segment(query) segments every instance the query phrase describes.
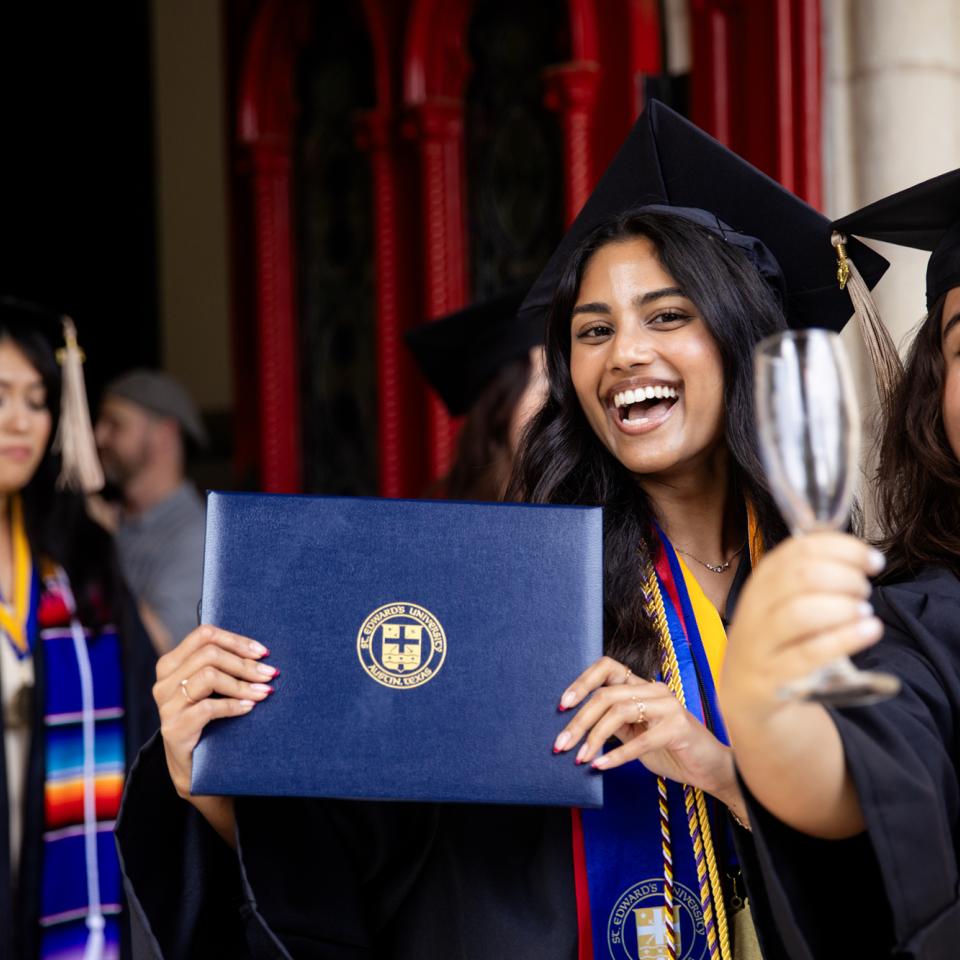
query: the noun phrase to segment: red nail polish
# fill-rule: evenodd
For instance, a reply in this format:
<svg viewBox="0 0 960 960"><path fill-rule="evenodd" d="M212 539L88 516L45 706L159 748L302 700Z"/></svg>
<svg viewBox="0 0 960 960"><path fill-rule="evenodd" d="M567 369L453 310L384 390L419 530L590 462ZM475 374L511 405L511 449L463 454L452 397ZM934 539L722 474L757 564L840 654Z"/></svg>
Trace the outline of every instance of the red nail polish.
<svg viewBox="0 0 960 960"><path fill-rule="evenodd" d="M578 757L575 760L575 765L581 765L583 761Z"/></svg>
<svg viewBox="0 0 960 960"><path fill-rule="evenodd" d="M280 670L279 668L274 668L275 671L274 676L275 677L279 676L281 671Z"/></svg>
<svg viewBox="0 0 960 960"><path fill-rule="evenodd" d="M555 746L553 749L553 753L556 754L557 754L560 752Z"/></svg>
<svg viewBox="0 0 960 960"><path fill-rule="evenodd" d="M558 707L559 712L564 712L568 709L567 708L561 704Z"/></svg>

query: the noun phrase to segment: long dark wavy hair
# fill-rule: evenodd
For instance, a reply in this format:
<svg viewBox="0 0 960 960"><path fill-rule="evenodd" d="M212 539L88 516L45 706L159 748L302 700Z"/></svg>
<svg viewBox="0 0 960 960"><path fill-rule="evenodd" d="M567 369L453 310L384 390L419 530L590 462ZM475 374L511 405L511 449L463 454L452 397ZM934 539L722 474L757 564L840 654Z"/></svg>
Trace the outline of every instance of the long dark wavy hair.
<svg viewBox="0 0 960 960"><path fill-rule="evenodd" d="M960 464L948 444L942 408L945 385L945 362L942 350L941 328L946 294L937 299L911 345L903 376L885 406L877 475L877 503L883 537L877 543L887 554L888 564L883 577L884 582L915 577L925 565L945 566L960 578Z"/></svg>
<svg viewBox="0 0 960 960"><path fill-rule="evenodd" d="M514 412L530 381L531 363L528 355L524 354L501 367L471 407L459 436L456 459L442 486L443 496L452 499L494 501L500 499L510 474L512 455L510 447L510 430Z"/></svg>
<svg viewBox="0 0 960 960"><path fill-rule="evenodd" d="M594 253L606 245L645 237L653 244L660 262L700 312L721 353L724 373L724 431L731 464L731 494L752 502L764 542L774 544L787 532L768 490L759 458L754 418L752 355L756 342L786 327L783 310L777 298L742 252L708 230L675 214L639 210L626 212L599 226L574 252L560 277L548 319L546 344L549 396L544 407L527 427L509 487L508 499L539 503L597 505L604 506L604 628L606 653L645 677L657 673L657 636L647 616L639 587L644 566L653 549L653 509L636 478L603 445L590 426L580 406L570 373L571 319L585 269Z"/></svg>
<svg viewBox="0 0 960 960"><path fill-rule="evenodd" d="M0 300L0 342L13 342L42 378L46 393L45 403L51 414L52 427L47 449L33 476L22 491L26 531L34 561L44 558L62 566L68 575L82 622L92 626L119 617L119 573L110 536L87 515L83 495L57 489L56 482L60 468L60 457L51 449L60 417L61 374L47 328L56 330L56 322L42 308L5 298Z"/></svg>

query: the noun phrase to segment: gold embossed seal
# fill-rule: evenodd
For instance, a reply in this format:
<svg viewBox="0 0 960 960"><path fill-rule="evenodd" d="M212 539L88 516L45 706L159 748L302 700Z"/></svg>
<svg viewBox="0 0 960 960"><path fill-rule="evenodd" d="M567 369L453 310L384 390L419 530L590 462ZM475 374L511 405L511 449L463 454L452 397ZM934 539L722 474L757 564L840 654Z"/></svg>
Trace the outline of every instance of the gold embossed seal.
<svg viewBox="0 0 960 960"><path fill-rule="evenodd" d="M432 680L442 668L446 654L446 635L438 619L427 609L417 604L408 602L395 602L378 607L363 622L357 634L357 651L360 662L367 674L378 683L393 689L412 689Z"/></svg>

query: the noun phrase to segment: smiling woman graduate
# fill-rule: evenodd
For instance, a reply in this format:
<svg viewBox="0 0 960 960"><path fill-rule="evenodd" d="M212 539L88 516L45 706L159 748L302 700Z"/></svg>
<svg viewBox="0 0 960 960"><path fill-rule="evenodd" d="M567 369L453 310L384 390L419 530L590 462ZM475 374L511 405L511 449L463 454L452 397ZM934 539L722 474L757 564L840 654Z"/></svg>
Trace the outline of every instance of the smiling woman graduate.
<svg viewBox="0 0 960 960"><path fill-rule="evenodd" d="M87 516L83 494L103 485L82 384L82 367L71 322L31 304L0 297L0 703L0 957L12 960L113 960L128 955L119 869L112 834L126 768L157 722L149 690L154 660L151 646L120 577L109 535Z"/></svg>
<svg viewBox="0 0 960 960"><path fill-rule="evenodd" d="M556 809L197 797L189 794L192 749L210 717L243 714L269 695L263 648L231 634L202 627L159 663L157 691L164 735L143 751L128 787L118 835L145 956L231 955L473 960L674 957L724 960L755 946L737 877L733 833L749 856L750 840L726 811L746 819L713 682L725 647L724 624L755 556L785 533L762 478L752 423L752 346L789 324L841 327L851 312L849 298L837 288L828 221L667 108L650 104L530 294L520 316L546 315L549 398L526 432L511 494L531 502L602 504L605 509L605 657L556 695L572 720L553 746L557 763L590 763L606 778L604 810L590 813ZM860 248L858 259L870 283L880 278L886 262ZM760 931L769 957L778 957L777 931ZM613 736L623 745L602 753Z"/></svg>
<svg viewBox="0 0 960 960"><path fill-rule="evenodd" d="M849 215L835 225L845 232L933 251L927 270L927 314L911 346L904 373L885 410L877 490L888 565L872 600L885 626L882 642L857 657L858 666L895 673L904 685L899 697L873 706L836 710L778 699L778 687L841 654L860 650L870 641L842 618L843 605L868 596L870 587L855 561L858 545L839 535L818 535L803 542L787 542L768 556L745 591L733 628L722 697L742 776L754 796L750 801L769 902L781 924L791 959L826 960L854 955L836 929L854 930L858 956L937 959L957 956L960 939L960 397L960 169L919 184ZM827 922L823 876L830 875L836 890L857 893L866 886L878 892L868 914L841 895L843 920Z"/></svg>

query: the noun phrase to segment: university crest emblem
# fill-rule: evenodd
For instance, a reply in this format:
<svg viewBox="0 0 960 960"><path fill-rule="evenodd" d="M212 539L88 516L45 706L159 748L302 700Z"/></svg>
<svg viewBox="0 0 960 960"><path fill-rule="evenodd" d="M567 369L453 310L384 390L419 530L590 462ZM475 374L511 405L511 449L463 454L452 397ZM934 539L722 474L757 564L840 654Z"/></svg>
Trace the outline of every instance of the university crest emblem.
<svg viewBox="0 0 960 960"><path fill-rule="evenodd" d="M360 663L371 678L382 685L396 689L407 689L419 686L434 678L442 666L446 655L446 636L441 624L429 610L417 604L406 602L398 602L380 606L366 618L358 631L357 650Z"/></svg>
<svg viewBox="0 0 960 960"><path fill-rule="evenodd" d="M611 960L669 960L670 955L667 943L667 925L663 900L663 878L653 878L635 884L623 892L616 902L608 920L607 941ZM698 896L684 884L674 883L674 928L678 960L706 960L708 953L702 910Z"/></svg>

